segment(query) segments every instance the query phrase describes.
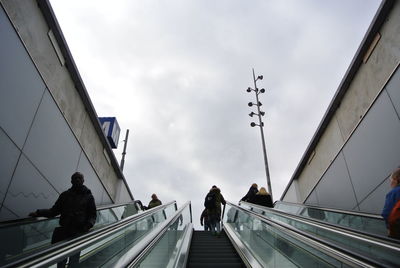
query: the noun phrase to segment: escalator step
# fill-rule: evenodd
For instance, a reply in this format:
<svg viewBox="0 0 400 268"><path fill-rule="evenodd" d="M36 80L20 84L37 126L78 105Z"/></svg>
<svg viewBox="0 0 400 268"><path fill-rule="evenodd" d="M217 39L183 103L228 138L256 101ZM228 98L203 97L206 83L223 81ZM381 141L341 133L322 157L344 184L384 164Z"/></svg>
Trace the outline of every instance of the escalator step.
<svg viewBox="0 0 400 268"><path fill-rule="evenodd" d="M247 267L243 264L239 263L216 263L193 263L187 265L187 268L205 268L203 267L212 268L243 268Z"/></svg>
<svg viewBox="0 0 400 268"><path fill-rule="evenodd" d="M189 253L189 257L187 267L195 267L193 268L202 267L234 267L232 268L241 267L245 267L245 266L228 238L223 231L219 237L213 236L210 232L194 231L192 239Z"/></svg>

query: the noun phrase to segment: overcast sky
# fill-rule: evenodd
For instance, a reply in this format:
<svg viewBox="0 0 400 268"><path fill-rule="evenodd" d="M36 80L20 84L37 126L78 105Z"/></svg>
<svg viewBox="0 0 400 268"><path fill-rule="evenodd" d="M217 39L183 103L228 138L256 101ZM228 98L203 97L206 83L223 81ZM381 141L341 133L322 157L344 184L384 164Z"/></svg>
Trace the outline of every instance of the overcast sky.
<svg viewBox="0 0 400 268"><path fill-rule="evenodd" d="M253 182L266 187L266 180L259 127L251 128L252 119L248 115L253 109L247 106L248 101L254 101L256 95L245 92L248 86L253 87L252 68L265 78L256 85L267 90L260 98L265 116L265 136L274 200L279 199L306 149L381 2L376 0L285 0L281 1L207 0L85 1L50 0L57 18L98 115L116 117L121 128L120 147L114 151L120 161L126 128L130 130L124 173L134 197L148 203L153 192L164 202L175 200L180 204L192 200L194 222L197 229L205 195L213 184L220 187L225 199L234 202L239 201Z"/></svg>

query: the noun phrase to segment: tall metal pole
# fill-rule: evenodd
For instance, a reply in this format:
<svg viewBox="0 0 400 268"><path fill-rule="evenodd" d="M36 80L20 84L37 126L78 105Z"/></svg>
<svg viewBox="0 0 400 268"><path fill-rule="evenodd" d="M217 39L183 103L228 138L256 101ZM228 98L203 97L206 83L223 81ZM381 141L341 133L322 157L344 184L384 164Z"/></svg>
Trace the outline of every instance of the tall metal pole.
<svg viewBox="0 0 400 268"><path fill-rule="evenodd" d="M261 135L263 151L265 168L267 182L268 190L271 196L272 201L273 200L271 183L270 178L268 163L267 155L266 150L264 134L263 129L263 124L261 116L261 112L259 104L259 99L258 97L259 91L256 84L256 79L254 69L253 67L252 72L253 72L254 88L256 96L256 101L257 105L256 105L258 110L259 124Z"/></svg>
<svg viewBox="0 0 400 268"><path fill-rule="evenodd" d="M124 166L126 151L128 139L129 133L129 129L127 129L125 138L124 142L124 146L122 154L122 157L120 165L121 171L123 170Z"/></svg>

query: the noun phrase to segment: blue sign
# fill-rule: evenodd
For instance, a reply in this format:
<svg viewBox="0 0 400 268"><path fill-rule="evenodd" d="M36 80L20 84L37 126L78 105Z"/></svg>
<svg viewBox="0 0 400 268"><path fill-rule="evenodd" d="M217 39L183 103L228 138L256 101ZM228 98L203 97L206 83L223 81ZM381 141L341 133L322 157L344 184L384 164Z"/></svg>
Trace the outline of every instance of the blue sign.
<svg viewBox="0 0 400 268"><path fill-rule="evenodd" d="M110 144L113 149L117 148L120 134L120 128L115 117L99 117L99 120L101 124L103 130Z"/></svg>

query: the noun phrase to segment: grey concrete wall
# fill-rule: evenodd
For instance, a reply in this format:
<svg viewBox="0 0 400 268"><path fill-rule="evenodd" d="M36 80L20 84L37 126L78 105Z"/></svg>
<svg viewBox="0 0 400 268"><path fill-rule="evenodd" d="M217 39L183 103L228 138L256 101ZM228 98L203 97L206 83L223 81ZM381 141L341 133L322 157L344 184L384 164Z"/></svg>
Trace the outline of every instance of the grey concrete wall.
<svg viewBox="0 0 400 268"><path fill-rule="evenodd" d="M313 153L306 166L302 169L297 181L299 193L296 202L304 202L308 196L310 200L316 197L315 193L309 197L312 191L322 178L324 174L328 172L331 165L337 157L345 144L359 125L375 100L396 68L400 61L400 1L394 1L394 6L379 31L380 38L367 61L361 64L344 97L315 148ZM382 178L386 178L387 174L383 174L377 176L375 185L382 183ZM294 201L292 195L288 192L282 199Z"/></svg>
<svg viewBox="0 0 400 268"><path fill-rule="evenodd" d="M117 195L117 184L124 189L118 191L128 192L126 183L121 184L114 166L110 164L109 160L116 157L106 156L107 152L104 147L98 134L95 129L97 122L93 122L90 118L87 111L90 107L85 106L83 101L77 90L68 68L59 58L53 45L49 37L49 28L36 1L32 0L1 0L1 4L7 13L17 31L19 36L42 78L47 88L51 94L67 123L102 183L113 200L116 201ZM129 193L124 195L124 199L129 199L119 201L128 201L132 198Z"/></svg>

